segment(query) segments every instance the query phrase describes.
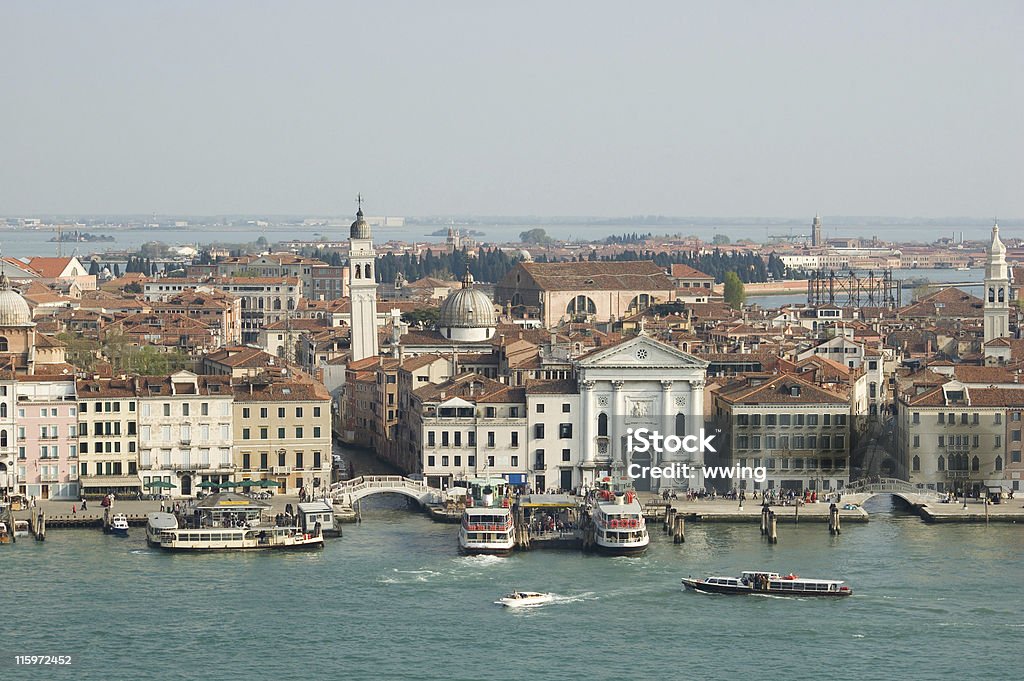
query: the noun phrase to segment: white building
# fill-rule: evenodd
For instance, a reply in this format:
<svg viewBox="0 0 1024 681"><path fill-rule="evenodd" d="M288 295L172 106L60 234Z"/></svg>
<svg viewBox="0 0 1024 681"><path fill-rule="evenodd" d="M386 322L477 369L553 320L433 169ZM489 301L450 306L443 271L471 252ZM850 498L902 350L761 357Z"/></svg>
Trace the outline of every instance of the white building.
<svg viewBox="0 0 1024 681"><path fill-rule="evenodd" d="M375 279L375 255L370 225L364 219L360 204L356 220L351 224L349 244L349 284L351 307L351 360L356 361L379 354L376 320L376 305L377 287Z"/></svg>
<svg viewBox="0 0 1024 681"><path fill-rule="evenodd" d="M139 467L143 485L152 480L163 480L176 486L169 492L175 496L193 496L197 490L196 485L203 480L226 481L234 473L232 419L233 394L230 376L199 376L186 370L166 377L141 377L139 405Z"/></svg>

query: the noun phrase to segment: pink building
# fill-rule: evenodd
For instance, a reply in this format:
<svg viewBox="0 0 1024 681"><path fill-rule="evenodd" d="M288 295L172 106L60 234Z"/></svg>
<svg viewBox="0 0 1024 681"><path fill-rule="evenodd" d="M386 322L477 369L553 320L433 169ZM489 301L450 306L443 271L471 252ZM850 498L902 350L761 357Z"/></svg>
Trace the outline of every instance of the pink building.
<svg viewBox="0 0 1024 681"><path fill-rule="evenodd" d="M22 376L17 378L15 423L17 431L17 488L20 493L44 499L79 499L79 471L77 441L78 422L75 379L71 377L37 376Z"/></svg>

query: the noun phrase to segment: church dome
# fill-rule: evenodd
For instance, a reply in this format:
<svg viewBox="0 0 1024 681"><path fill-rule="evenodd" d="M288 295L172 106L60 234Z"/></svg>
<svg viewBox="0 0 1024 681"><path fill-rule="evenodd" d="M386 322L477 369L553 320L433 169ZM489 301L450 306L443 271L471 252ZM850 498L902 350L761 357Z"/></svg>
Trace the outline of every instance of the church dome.
<svg viewBox="0 0 1024 681"><path fill-rule="evenodd" d="M0 275L0 327L25 326L32 324L32 313L27 302L18 292L12 289L6 275Z"/></svg>
<svg viewBox="0 0 1024 681"><path fill-rule="evenodd" d="M362 210L360 209L357 213L357 219L351 224L350 231L350 238L355 239L371 239L371 232L369 223L364 219Z"/></svg>
<svg viewBox="0 0 1024 681"><path fill-rule="evenodd" d="M443 329L448 328L467 328L490 329L496 326L496 316L493 303L487 295L480 291L474 289L472 276L467 272L463 282L463 287L451 293L442 304L440 308L438 326Z"/></svg>

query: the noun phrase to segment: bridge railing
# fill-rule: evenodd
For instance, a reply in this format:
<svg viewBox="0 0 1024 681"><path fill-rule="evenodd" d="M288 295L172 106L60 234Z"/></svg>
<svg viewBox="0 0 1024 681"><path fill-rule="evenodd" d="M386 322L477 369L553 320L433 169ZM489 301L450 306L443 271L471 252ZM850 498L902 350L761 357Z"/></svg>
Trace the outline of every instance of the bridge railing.
<svg viewBox="0 0 1024 681"><path fill-rule="evenodd" d="M427 486L425 482L397 475L389 475L385 476L362 476L332 485L330 489L330 494L333 500L351 504L352 496L362 491L378 489L383 491L406 492L411 492L414 496L421 497L427 494L439 495L441 491Z"/></svg>
<svg viewBox="0 0 1024 681"><path fill-rule="evenodd" d="M852 483L844 488L843 492L847 494L891 492L923 496L934 496L938 494L935 490L919 487L907 481L894 478L878 478L870 480L863 480Z"/></svg>

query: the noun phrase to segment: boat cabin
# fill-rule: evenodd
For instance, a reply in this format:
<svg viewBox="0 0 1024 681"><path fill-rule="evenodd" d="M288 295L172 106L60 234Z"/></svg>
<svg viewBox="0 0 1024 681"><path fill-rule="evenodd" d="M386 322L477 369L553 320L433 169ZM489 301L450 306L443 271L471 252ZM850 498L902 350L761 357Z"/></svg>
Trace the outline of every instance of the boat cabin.
<svg viewBox="0 0 1024 681"><path fill-rule="evenodd" d="M204 528L225 528L242 527L249 525L259 524L264 513L271 508L270 504L231 492L223 492L209 496L195 504L194 509L192 523L195 527Z"/></svg>
<svg viewBox="0 0 1024 681"><path fill-rule="evenodd" d="M320 525L320 533L329 536L337 533L334 522L334 515L332 506L322 501L298 503L298 517L299 525L304 533L318 534L316 525Z"/></svg>

